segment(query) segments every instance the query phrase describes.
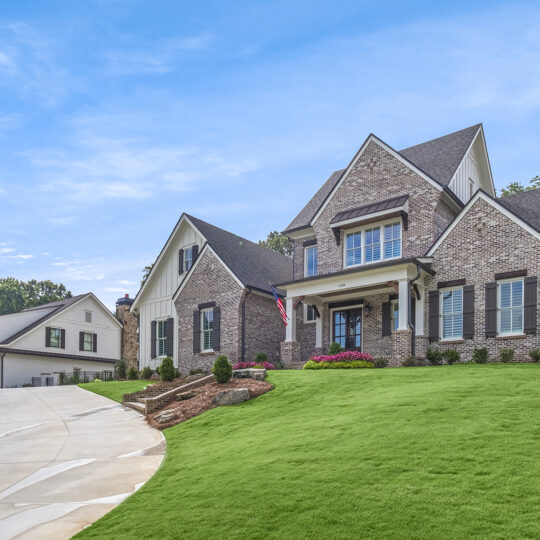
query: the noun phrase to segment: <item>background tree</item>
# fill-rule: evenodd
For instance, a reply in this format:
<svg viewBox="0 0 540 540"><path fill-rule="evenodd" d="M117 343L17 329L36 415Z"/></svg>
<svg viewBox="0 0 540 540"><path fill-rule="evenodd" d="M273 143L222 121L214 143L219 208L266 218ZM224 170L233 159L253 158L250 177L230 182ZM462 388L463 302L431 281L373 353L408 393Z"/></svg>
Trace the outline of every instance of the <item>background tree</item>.
<svg viewBox="0 0 540 540"><path fill-rule="evenodd" d="M266 248L288 256L292 255L293 248L292 243L289 238L282 234L277 231L271 231L268 235L266 240L259 240L259 245Z"/></svg>
<svg viewBox="0 0 540 540"><path fill-rule="evenodd" d="M141 286L143 285L150 273L154 265L154 263L150 263L152 264L145 266L143 270L142 269L143 276L141 282Z"/></svg>
<svg viewBox="0 0 540 540"><path fill-rule="evenodd" d="M72 293L62 284L56 284L49 280L43 281L31 280L27 282L21 281L11 277L0 278L0 315L9 313L13 313L24 309L63 299L72 297Z"/></svg>
<svg viewBox="0 0 540 540"><path fill-rule="evenodd" d="M529 185L525 186L519 182L511 182L506 188L502 188L500 195L502 197L539 188L540 188L540 176L537 175L529 181Z"/></svg>

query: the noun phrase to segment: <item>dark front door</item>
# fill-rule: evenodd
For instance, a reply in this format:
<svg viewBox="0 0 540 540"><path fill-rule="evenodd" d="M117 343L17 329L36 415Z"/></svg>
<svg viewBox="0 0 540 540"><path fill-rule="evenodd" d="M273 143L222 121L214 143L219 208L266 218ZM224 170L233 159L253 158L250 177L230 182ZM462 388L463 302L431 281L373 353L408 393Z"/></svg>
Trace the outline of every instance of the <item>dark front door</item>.
<svg viewBox="0 0 540 540"><path fill-rule="evenodd" d="M355 308L346 310L337 310L333 312L333 317L332 321L333 327L333 340L339 343L343 348L348 349L361 350L362 344L362 308Z"/></svg>

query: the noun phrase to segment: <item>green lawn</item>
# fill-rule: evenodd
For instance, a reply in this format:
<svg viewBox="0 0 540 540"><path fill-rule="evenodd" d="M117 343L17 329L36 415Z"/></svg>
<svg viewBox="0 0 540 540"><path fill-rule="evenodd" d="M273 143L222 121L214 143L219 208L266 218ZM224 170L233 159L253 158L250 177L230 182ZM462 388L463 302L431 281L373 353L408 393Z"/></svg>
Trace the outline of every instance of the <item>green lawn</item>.
<svg viewBox="0 0 540 540"><path fill-rule="evenodd" d="M151 383L155 383L155 381L145 380L135 380L133 381L115 381L103 382L81 383L78 386L82 388L104 396L118 402L122 402L122 396L127 393L135 392L141 390Z"/></svg>
<svg viewBox="0 0 540 540"><path fill-rule="evenodd" d="M540 365L459 365L434 367L368 370L277 371L268 374L276 389L243 405L215 409L166 431L167 456L156 475L125 502L76 537L117 539L140 538L271 538L278 539L321 538L498 538L539 538L540 464Z"/></svg>

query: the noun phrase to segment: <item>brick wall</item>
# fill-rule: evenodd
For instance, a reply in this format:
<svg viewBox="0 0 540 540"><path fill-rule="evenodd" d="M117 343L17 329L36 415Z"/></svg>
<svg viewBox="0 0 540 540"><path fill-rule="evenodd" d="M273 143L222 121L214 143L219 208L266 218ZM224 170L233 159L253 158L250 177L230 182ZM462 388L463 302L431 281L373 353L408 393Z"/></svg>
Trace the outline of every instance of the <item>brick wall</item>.
<svg viewBox="0 0 540 540"><path fill-rule="evenodd" d="M299 279L304 277L304 242L317 239L315 235L311 235L313 236L305 237L293 241L293 249L294 253L293 262L293 279Z"/></svg>
<svg viewBox="0 0 540 540"><path fill-rule="evenodd" d="M500 212L486 201L479 199L455 227L434 254L434 268L437 274L427 282L429 289L437 290L437 282L464 278L467 285L475 285L475 312L474 317L475 329L474 340L459 340L453 343L435 342L427 345L441 349L454 348L460 351L463 360L468 362L475 346L488 348L491 360L496 360L500 348L514 348L517 360L523 361L528 359L528 353L531 349L540 347L540 310L538 310L537 334L518 338L485 338L485 283L495 281L494 273L526 269L529 276L540 276L540 242L524 229ZM429 307L426 294L426 324L425 331L428 336ZM540 287L537 294L540 299Z"/></svg>

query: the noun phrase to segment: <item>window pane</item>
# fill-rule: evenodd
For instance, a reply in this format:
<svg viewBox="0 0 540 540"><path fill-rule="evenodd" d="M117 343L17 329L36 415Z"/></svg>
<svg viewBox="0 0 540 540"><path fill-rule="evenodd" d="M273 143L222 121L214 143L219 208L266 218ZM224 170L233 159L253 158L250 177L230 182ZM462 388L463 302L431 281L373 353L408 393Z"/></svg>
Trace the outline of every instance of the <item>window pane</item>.
<svg viewBox="0 0 540 540"><path fill-rule="evenodd" d="M512 306L514 307L521 306L522 304L522 289L523 283L520 279L520 281L515 281L511 283L512 287Z"/></svg>
<svg viewBox="0 0 540 540"><path fill-rule="evenodd" d="M500 329L501 333L506 333L510 332L512 327L511 320L511 310L509 309L502 309L500 312Z"/></svg>
<svg viewBox="0 0 540 540"><path fill-rule="evenodd" d="M380 236L380 228L374 228L370 229L367 229L365 233L365 262L371 262L375 261L380 260L381 255Z"/></svg>
<svg viewBox="0 0 540 540"><path fill-rule="evenodd" d="M508 307L511 305L511 284L507 282L508 283L504 283L500 284L500 306L501 308Z"/></svg>
<svg viewBox="0 0 540 540"><path fill-rule="evenodd" d="M459 290L455 290L452 295L453 297L453 307L452 311L455 313L461 313L462 311L462 291L460 288Z"/></svg>
<svg viewBox="0 0 540 540"><path fill-rule="evenodd" d="M522 332L523 328L523 310L520 308L512 308L512 332Z"/></svg>

